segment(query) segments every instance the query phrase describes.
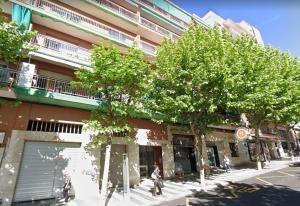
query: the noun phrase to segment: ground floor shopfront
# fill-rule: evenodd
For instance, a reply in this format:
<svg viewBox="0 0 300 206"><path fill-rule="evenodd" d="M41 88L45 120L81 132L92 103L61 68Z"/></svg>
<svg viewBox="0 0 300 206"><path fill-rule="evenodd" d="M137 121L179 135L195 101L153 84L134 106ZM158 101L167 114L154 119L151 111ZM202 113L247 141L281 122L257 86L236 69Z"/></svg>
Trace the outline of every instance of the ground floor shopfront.
<svg viewBox="0 0 300 206"><path fill-rule="evenodd" d="M91 142L91 135L83 130L81 120L87 118L89 114L81 110L35 104L24 103L16 109L2 107L0 130L5 132L7 140L0 170L0 198L5 206L12 202L25 201L58 197L62 195L62 187L66 178L71 178L73 189L72 193L78 198L84 198L89 197L98 198L105 155L104 146L95 147ZM127 139L121 136L113 138L109 175L109 186L122 186L123 180L123 154L127 154L129 162L129 181L131 186L138 185L143 178L147 178L151 175L154 165L159 165L163 178L170 178L175 176L180 166L186 174L198 171L197 149L194 145L195 141L192 135L187 132L181 132L179 128L160 125L145 119L132 119L132 124L136 127L132 139ZM232 165L240 164L249 161L248 151L243 143L235 141L234 129L223 131L217 130L206 136L206 143L203 147L206 171L214 167L222 167L224 163L224 155L228 156Z"/></svg>
<svg viewBox="0 0 300 206"><path fill-rule="evenodd" d="M58 197L62 195L62 188L64 181L67 176L71 178L73 187L73 192L78 199L88 194L90 197L97 197L99 193L99 186L101 182L101 176L104 163L104 147L95 147L90 144L90 137L89 133L73 134L44 132L13 130L0 171L0 195L4 205L9 205L11 201L17 202L22 201L29 201L35 199L44 199ZM137 128L136 137L130 140L120 137L114 137L113 141L111 157L111 162L109 174L109 182L110 186L122 186L123 179L122 168L122 155L127 153L129 161L129 170L130 186L138 185L141 179L149 177L152 171L154 165L159 165L163 178L169 178L175 176L178 166L182 165L186 173L195 172L198 170L197 163L197 149L190 143L194 141L192 135L173 133L169 128L167 133L162 133L167 137L158 139L149 138L151 131L151 127ZM233 165L242 163L248 161L247 157L244 153L241 144L234 142L234 135L230 133L214 132L206 138L206 145L203 149L208 152L204 153L206 168L222 166L223 162L224 154L228 154ZM232 156L231 153L230 144L236 144L236 154Z"/></svg>

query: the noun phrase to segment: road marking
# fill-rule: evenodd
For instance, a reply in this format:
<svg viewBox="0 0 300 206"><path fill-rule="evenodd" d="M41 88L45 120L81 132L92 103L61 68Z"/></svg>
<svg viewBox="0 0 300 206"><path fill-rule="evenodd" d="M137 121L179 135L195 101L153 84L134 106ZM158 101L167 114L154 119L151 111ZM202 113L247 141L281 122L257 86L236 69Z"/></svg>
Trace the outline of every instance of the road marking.
<svg viewBox="0 0 300 206"><path fill-rule="evenodd" d="M260 177L265 179L268 178L279 178L288 177L286 175L284 176L268 176Z"/></svg>
<svg viewBox="0 0 300 206"><path fill-rule="evenodd" d="M285 170L285 172L300 172L300 169L296 170Z"/></svg>
<svg viewBox="0 0 300 206"><path fill-rule="evenodd" d="M233 197L230 199L234 199L239 198L238 194L237 196L234 190L234 187L230 186L226 187L229 189L232 196Z"/></svg>
<svg viewBox="0 0 300 206"><path fill-rule="evenodd" d="M268 185L272 186L273 184L260 178L257 177L255 178L267 184Z"/></svg>
<svg viewBox="0 0 300 206"><path fill-rule="evenodd" d="M280 171L276 171L279 173L284 174L290 176L295 176L295 175L284 172Z"/></svg>
<svg viewBox="0 0 300 206"><path fill-rule="evenodd" d="M186 206L189 206L189 198L186 198Z"/></svg>

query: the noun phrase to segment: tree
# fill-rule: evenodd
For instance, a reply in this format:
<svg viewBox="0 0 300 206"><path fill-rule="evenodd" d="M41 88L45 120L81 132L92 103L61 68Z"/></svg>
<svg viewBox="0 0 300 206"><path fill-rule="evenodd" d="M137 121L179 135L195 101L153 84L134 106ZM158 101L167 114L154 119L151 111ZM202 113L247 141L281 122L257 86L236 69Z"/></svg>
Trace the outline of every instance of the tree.
<svg viewBox="0 0 300 206"><path fill-rule="evenodd" d="M95 132L96 134L93 139L93 143L96 145L100 145L104 142L106 145L105 160L102 180L101 193L101 198L103 206L106 199L108 176L111 152L112 138L115 133L124 132L129 132L132 128L128 121L128 119L133 109L140 107L140 102L142 101L149 84L149 77L150 71L147 64L143 58L143 53L135 48L130 48L127 54L123 56L118 49L111 47L105 49L103 45L101 44L93 48L91 59L93 71L88 70L83 68L76 72L77 81L73 82L73 86L88 89L91 93L91 94L100 96L102 103L100 101L98 108L92 112L91 118L87 122L87 128Z"/></svg>
<svg viewBox="0 0 300 206"><path fill-rule="evenodd" d="M26 31L26 26L19 26L14 22L7 22L7 19L1 16L2 10L0 10L0 60L4 61L7 64L17 64L24 58L28 57L29 51L33 51L37 48L29 43L31 39L36 36L36 32L30 32ZM19 102L12 103L3 98L0 98L0 105L4 104L12 106L16 106L19 105ZM9 86L14 82L8 82ZM0 85L0 87L8 85L6 84Z"/></svg>
<svg viewBox="0 0 300 206"><path fill-rule="evenodd" d="M226 97L226 90L224 82L229 64L228 59L233 40L229 33L216 28L214 29L206 29L198 25L191 25L188 31L180 38L176 42L164 41L157 55L157 68L152 90L149 95L149 103L152 109L157 114L156 121L179 123L183 126L188 126L194 137L198 156L201 184L205 189L204 166L204 160L202 148L205 143L205 135L211 130L209 125L221 123L222 117L219 112L223 107Z"/></svg>
<svg viewBox="0 0 300 206"><path fill-rule="evenodd" d="M295 60L290 55L284 54L280 51L271 47L265 47L258 45L253 38L246 36L242 36L235 41L235 46L232 52L233 59L232 64L232 68L226 79L229 97L227 104L230 111L236 111L240 113L245 113L252 127L255 131L256 153L257 168L261 170L260 150L260 130L263 123L268 122L279 122L289 120L292 114L286 114L287 111L291 112L296 111L295 106L299 101L299 70Z"/></svg>
<svg viewBox="0 0 300 206"><path fill-rule="evenodd" d="M7 63L16 63L20 60L27 57L29 52L35 49L35 47L30 44L30 40L36 35L36 32L27 32L25 26L20 26L20 27L14 22L10 22L8 23L4 21L3 21L1 22L0 23L0 60L2 60Z"/></svg>
<svg viewBox="0 0 300 206"><path fill-rule="evenodd" d="M286 131L288 135L288 143L289 153L291 157L292 161L294 161L294 152L292 147L292 143L295 143L296 139L297 139L295 133L294 129L295 125L299 122L300 118L300 64L298 60L294 58L288 53L284 52L286 53L282 53L281 58L280 64L281 70L281 75L283 79L281 82L282 93L278 99L280 103L276 107L272 114L274 123L286 124Z"/></svg>

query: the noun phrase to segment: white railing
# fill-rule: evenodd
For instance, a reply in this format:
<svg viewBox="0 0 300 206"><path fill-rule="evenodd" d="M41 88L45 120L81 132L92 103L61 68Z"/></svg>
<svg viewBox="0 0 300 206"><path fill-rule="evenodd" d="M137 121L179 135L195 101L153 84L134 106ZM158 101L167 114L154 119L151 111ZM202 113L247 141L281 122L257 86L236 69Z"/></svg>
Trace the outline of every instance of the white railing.
<svg viewBox="0 0 300 206"><path fill-rule="evenodd" d="M141 40L140 43L140 49L142 49L142 50L152 54L155 55L156 53L156 48L155 46L151 44Z"/></svg>
<svg viewBox="0 0 300 206"><path fill-rule="evenodd" d="M123 16L125 16L135 21L138 21L138 17L135 13L120 6L113 2L106 0L91 0L99 4L109 8Z"/></svg>
<svg viewBox="0 0 300 206"><path fill-rule="evenodd" d="M41 47L55 52L60 55L64 57L70 58L70 57L76 60L78 59L87 63L90 63L90 58L91 54L89 50L70 43L60 40L41 34L39 34L33 39L32 40L32 44L37 45Z"/></svg>
<svg viewBox="0 0 300 206"><path fill-rule="evenodd" d="M162 35L172 39L172 40L176 40L179 36L176 34L156 24L142 17L140 19L140 23L144 26L152 30L161 34Z"/></svg>
<svg viewBox="0 0 300 206"><path fill-rule="evenodd" d="M174 40L178 39L180 36L174 33L172 33L171 36L172 36L171 39Z"/></svg>
<svg viewBox="0 0 300 206"><path fill-rule="evenodd" d="M111 38L122 42L130 46L133 45L134 39L134 37L126 34L104 24L90 18L63 7L59 5L49 1L45 0L38 0L26 1L18 0L21 2L26 3L32 6L43 10L54 15L69 21L85 27L97 32L101 33Z"/></svg>
<svg viewBox="0 0 300 206"><path fill-rule="evenodd" d="M140 3L145 6L152 10L153 10L164 16L172 21L174 21L179 24L185 28L189 27L188 26L188 23L187 23L180 19L174 16L168 12L159 7L148 0L138 0L139 2Z"/></svg>
<svg viewBox="0 0 300 206"><path fill-rule="evenodd" d="M53 92L58 93L69 95L77 96L85 98L94 99L100 99L100 95L92 95L89 91L88 89L80 88L73 88L69 81L61 80L46 76L38 75L33 75L33 77L31 83L31 87L34 88Z"/></svg>
<svg viewBox="0 0 300 206"><path fill-rule="evenodd" d="M170 36L170 31L169 31L154 23L142 17L140 19L140 23L146 27L163 35Z"/></svg>

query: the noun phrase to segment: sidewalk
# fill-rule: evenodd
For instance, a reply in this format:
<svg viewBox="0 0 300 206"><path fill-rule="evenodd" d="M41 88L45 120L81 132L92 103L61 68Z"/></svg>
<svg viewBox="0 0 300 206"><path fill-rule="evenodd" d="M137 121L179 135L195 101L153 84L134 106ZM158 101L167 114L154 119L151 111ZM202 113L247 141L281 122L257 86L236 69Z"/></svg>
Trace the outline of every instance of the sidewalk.
<svg viewBox="0 0 300 206"><path fill-rule="evenodd" d="M175 178L169 180L165 180L164 183L165 187L162 189L163 195L156 196L152 196L151 190L153 187L153 183L150 179L143 180L138 187L130 189L130 197L124 198L122 190L117 190L113 191L108 195L107 206L149 206L158 204L190 195L194 192L201 191L198 174L193 175L186 175L183 179ZM284 168L293 162L289 160L280 160L278 161L273 161L262 170L258 172L255 168L250 166L238 169L233 169L229 172L225 174L223 170L216 170L213 174L206 177L206 190L212 190L217 187L218 184L225 185L229 182L238 182L255 176ZM47 206L57 205L80 206L88 206L99 205L99 199L92 199L88 202L81 202L78 200L71 200L69 203L65 204L62 199L54 199L52 200L44 200L25 203L15 203L14 206ZM299 156L296 161L300 162Z"/></svg>
<svg viewBox="0 0 300 206"><path fill-rule="evenodd" d="M147 206L159 204L168 201L180 198L191 194L197 191L201 191L201 187L199 182L198 175L196 176L188 176L183 179L178 179L165 180L164 183L165 187L162 190L163 195L159 196L152 196L151 190L153 187L153 182L148 179L143 181L138 187L130 189L131 193L129 199L127 196L127 200L124 199L122 191L114 191L109 195L108 206L120 206L118 205L127 206L135 206L139 205ZM221 170L214 171L218 174L212 174L206 178L206 190L212 190L217 187L217 184L225 185L229 182L236 182L256 176L262 174L281 169L286 167L292 162L288 160L280 160L278 161L271 161L263 170L259 171L252 167L252 168L233 169L229 172L225 173Z"/></svg>

